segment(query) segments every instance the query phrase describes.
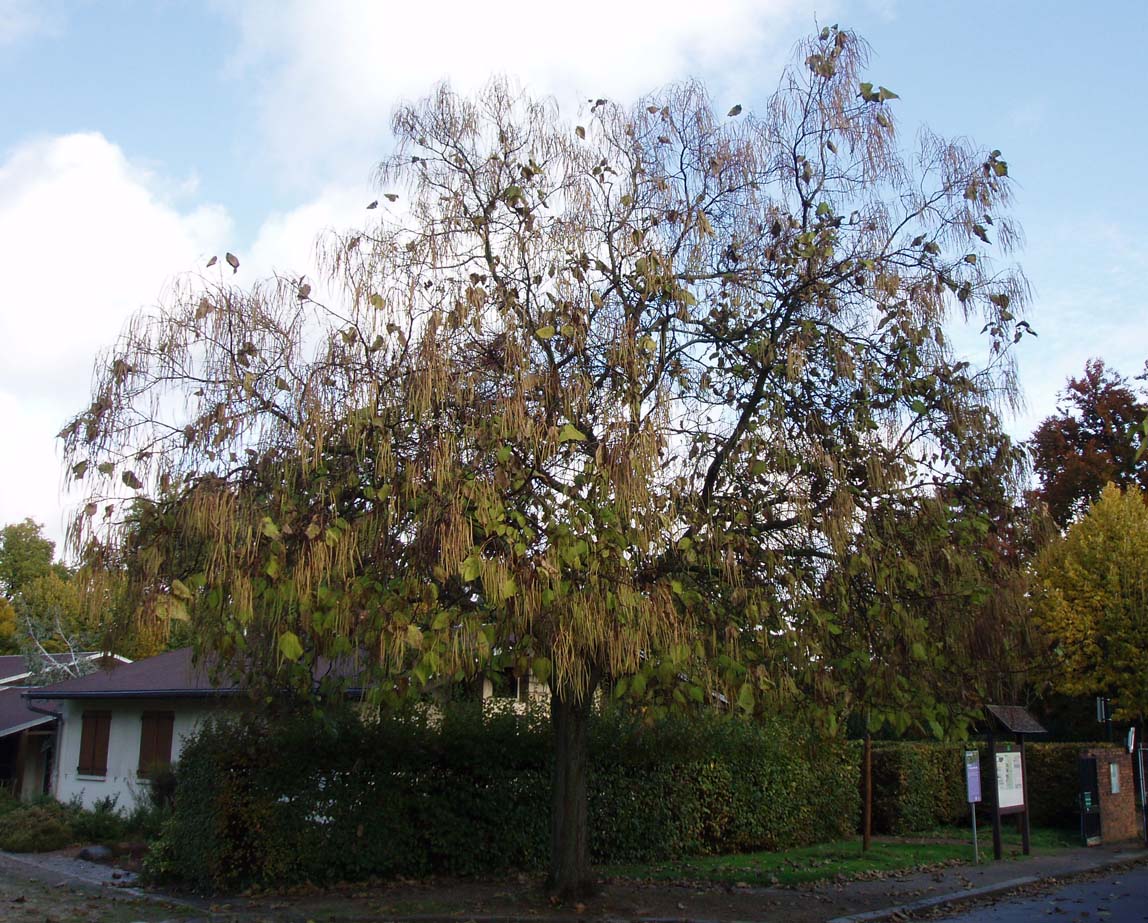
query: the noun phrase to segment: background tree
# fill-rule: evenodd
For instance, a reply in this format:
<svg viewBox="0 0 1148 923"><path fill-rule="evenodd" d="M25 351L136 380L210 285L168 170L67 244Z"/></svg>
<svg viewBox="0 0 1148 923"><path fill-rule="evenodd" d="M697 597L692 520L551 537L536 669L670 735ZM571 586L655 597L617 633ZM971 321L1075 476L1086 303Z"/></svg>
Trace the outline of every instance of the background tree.
<svg viewBox="0 0 1148 923"><path fill-rule="evenodd" d="M1148 393L1135 387L1099 359L1088 361L1083 377L1069 380L1056 415L1048 417L1038 426L1028 444L1040 486L1034 493L1036 498L1046 503L1055 521L1063 528L1080 516L1099 496L1106 484L1137 485L1141 490L1148 489L1148 458L1141 452L1147 438L1143 423L1148 414Z"/></svg>
<svg viewBox="0 0 1148 923"><path fill-rule="evenodd" d="M443 88L393 118L399 150L379 171L387 199L407 195L407 215L329 245L330 305L306 279L281 279L244 289L205 279L190 280L159 313L138 318L99 370L91 405L62 431L71 465L92 495L70 534L95 567L129 573L142 620L190 619L201 644L304 688L315 656L365 654L383 704L447 679L461 681L499 656L549 681L555 746L551 881L561 895L589 887L585 789L585 728L593 693L605 680L635 699L660 686L671 702L701 701L721 689L747 714L797 693L791 658L808 653L795 614L883 496L955 485L1005 445L992 408L1013 395L1009 346L1023 335L1024 278L990 256L1012 246L1008 169L1000 154L926 135L911 159L897 148L887 90L859 80L867 49L852 34L830 28L808 41L761 117L716 114L701 86L673 86L629 109L600 99L571 127L549 101L533 101L497 81L472 100ZM942 326L953 311L985 319L991 360L979 371L951 356Z"/></svg>
<svg viewBox="0 0 1148 923"><path fill-rule="evenodd" d="M1143 720L1148 713L1148 693L1143 682L1143 666L1148 653L1148 506L1143 493L1134 485L1123 490L1110 484L1083 517L1070 526L1064 538L1049 545L1037 559L1034 607L1038 623L1051 643L1054 667L1051 680L1057 691L1079 696L1104 695L1111 699L1115 718Z"/></svg>
<svg viewBox="0 0 1148 923"><path fill-rule="evenodd" d="M15 606L5 597L0 595L0 654L14 654L20 651L18 624Z"/></svg>
<svg viewBox="0 0 1148 923"><path fill-rule="evenodd" d="M834 721L851 715L860 718L866 740L863 756L863 845L868 848L870 828L872 734L884 731L897 736L907 733L940 739L963 739L987 702L1015 702L1034 660L1035 649L1029 632L1025 557L1018 546L1017 533L1024 529L1023 510L1013 502L1021 469L1015 450L953 491L893 496L872 509L857 531L848 553L827 575L821 595L811 610L808 638L820 637L807 666L802 685Z"/></svg>
<svg viewBox="0 0 1148 923"><path fill-rule="evenodd" d="M42 535L42 526L29 518L21 522L7 525L0 529L0 591L10 599L16 597L28 582L53 572L54 543Z"/></svg>

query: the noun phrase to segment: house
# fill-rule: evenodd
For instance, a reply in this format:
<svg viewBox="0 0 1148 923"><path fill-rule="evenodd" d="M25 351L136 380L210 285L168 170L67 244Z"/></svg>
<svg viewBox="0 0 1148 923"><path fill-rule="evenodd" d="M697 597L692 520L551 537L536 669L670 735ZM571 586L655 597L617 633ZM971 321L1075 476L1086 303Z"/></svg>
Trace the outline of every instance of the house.
<svg viewBox="0 0 1148 923"><path fill-rule="evenodd" d="M0 687L0 789L22 798L29 799L49 791L58 715L50 710L35 708L25 701L22 694L27 691L19 686Z"/></svg>
<svg viewBox="0 0 1148 923"><path fill-rule="evenodd" d="M41 659L41 668L33 671L24 655L0 655L0 789L26 799L49 792L54 762L58 713L48 708L27 702L22 695L38 682L43 682L53 672L88 670L110 662L131 663L127 658L98 652L84 652L76 654L53 654Z"/></svg>
<svg viewBox="0 0 1148 923"><path fill-rule="evenodd" d="M129 809L144 792L148 780L157 768L176 762L187 737L207 720L245 707L245 692L230 679L220 683L203 663L195 663L190 647L131 662L105 662L104 667L88 675L37 688L10 691L22 697L22 711L11 720L36 721L46 735L55 735L54 760L49 752L45 763L28 763L23 770L42 791L49 791L62 801L77 799L87 808L104 799L115 798L118 806ZM484 675L479 692L483 700L508 699L515 711L524 709L529 700L545 697L547 689L532 677L518 677L511 671L504 671L493 677ZM333 663L321 657L315 668L315 680L331 673L354 678L360 668L354 657ZM350 688L347 695L358 696L362 689Z"/></svg>
<svg viewBox="0 0 1148 923"><path fill-rule="evenodd" d="M112 797L121 808L130 808L143 792L148 779L157 768L176 761L186 737L206 719L234 705L240 688L232 684L214 685L208 670L201 664L194 663L190 647L129 663L114 663L108 668L51 685L21 691L30 710L46 709L58 715L56 758L50 772L52 793L62 802L78 798L86 808Z"/></svg>

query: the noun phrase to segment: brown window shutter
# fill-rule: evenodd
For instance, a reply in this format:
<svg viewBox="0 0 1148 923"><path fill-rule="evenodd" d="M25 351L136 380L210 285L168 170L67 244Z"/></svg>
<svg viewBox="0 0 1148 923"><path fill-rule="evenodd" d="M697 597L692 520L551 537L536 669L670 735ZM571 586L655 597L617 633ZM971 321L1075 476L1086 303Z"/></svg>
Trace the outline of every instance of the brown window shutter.
<svg viewBox="0 0 1148 923"><path fill-rule="evenodd" d="M97 717L96 728L96 749L94 767L97 774L106 774L109 745L111 712L100 712Z"/></svg>
<svg viewBox="0 0 1148 923"><path fill-rule="evenodd" d="M95 714L86 711L82 716L81 744L77 772L84 773L91 771L94 761Z"/></svg>
<svg viewBox="0 0 1148 923"><path fill-rule="evenodd" d="M154 721L150 713L144 712L141 717L141 728L139 757L137 769L138 774L145 775L148 769L154 761L154 740L155 736Z"/></svg>
<svg viewBox="0 0 1148 923"><path fill-rule="evenodd" d="M141 737L139 761L137 770L139 775L146 776L156 767L170 765L174 718L174 712L144 712L141 717Z"/></svg>
<svg viewBox="0 0 1148 923"><path fill-rule="evenodd" d="M174 713L168 712L162 714L162 719L157 723L156 746L156 764L165 766L171 764L174 720Z"/></svg>
<svg viewBox="0 0 1148 923"><path fill-rule="evenodd" d="M81 740L78 771L85 774L100 775L106 774L110 732L111 713L106 711L87 711L82 714Z"/></svg>

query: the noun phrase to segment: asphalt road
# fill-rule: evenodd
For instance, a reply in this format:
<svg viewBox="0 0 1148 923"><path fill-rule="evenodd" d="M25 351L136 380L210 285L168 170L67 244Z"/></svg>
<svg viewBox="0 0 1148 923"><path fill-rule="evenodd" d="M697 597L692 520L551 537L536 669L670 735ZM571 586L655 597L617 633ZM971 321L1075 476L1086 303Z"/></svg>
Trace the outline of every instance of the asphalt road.
<svg viewBox="0 0 1148 923"><path fill-rule="evenodd" d="M1143 923L1148 920L1148 869L1142 866L1131 870L1123 870L1087 881L1069 885L1032 896L1005 899L962 913L941 918L949 923L1029 923L1040 920L1057 921L1061 923Z"/></svg>

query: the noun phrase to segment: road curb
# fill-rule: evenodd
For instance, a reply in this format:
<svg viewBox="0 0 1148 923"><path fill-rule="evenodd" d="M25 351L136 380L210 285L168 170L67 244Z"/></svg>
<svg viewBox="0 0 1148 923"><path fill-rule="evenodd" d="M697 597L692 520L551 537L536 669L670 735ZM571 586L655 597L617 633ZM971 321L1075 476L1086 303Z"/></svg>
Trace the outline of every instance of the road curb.
<svg viewBox="0 0 1148 923"><path fill-rule="evenodd" d="M907 916L922 911L950 904L956 904L998 894L1006 893L1026 886L1059 879L1069 880L1077 876L1123 865L1148 858L1148 850L1140 850L1132 853L1119 853L1106 860L1102 860L1086 867L1055 874L1024 876L974 888L929 897L891 907L832 918L826 923L871 923L899 915Z"/></svg>

